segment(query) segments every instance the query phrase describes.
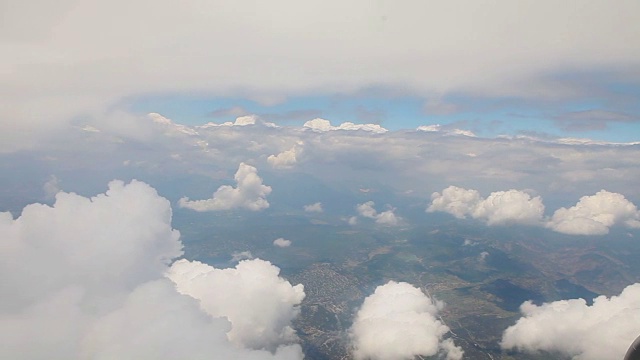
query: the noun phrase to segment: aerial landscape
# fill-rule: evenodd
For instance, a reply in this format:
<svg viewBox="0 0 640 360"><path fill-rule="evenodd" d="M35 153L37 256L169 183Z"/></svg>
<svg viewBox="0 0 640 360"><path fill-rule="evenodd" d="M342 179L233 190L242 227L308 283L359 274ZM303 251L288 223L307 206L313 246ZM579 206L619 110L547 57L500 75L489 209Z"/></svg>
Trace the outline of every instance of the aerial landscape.
<svg viewBox="0 0 640 360"><path fill-rule="evenodd" d="M458 1L296 2L292 1L56 2L10 0L2 5L0 78L0 359L275 359L295 360L496 359L621 360L640 332L640 45L640 3L636 1Z"/></svg>

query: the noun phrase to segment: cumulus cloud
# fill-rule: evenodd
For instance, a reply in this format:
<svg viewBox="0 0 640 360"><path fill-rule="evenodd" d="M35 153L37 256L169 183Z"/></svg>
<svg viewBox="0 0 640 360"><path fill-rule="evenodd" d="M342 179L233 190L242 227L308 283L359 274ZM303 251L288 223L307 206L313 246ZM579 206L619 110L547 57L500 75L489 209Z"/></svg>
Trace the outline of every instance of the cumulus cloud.
<svg viewBox="0 0 640 360"><path fill-rule="evenodd" d="M539 196L533 197L522 191L512 190L500 191L491 193L486 199L477 204L472 214L473 218L485 219L488 225L492 225L508 223L514 223L535 224L540 222L544 213L544 207L542 200Z"/></svg>
<svg viewBox="0 0 640 360"><path fill-rule="evenodd" d="M323 132L339 130L352 130L350 131L361 130L381 134L387 132L388 130L376 124L355 124L351 122L347 122L343 123L338 126L332 126L330 121L319 118L315 118L317 119L310 120L304 123L304 127L312 130L318 132Z"/></svg>
<svg viewBox="0 0 640 360"><path fill-rule="evenodd" d="M475 208L481 200L480 193L476 190L470 190L454 186L449 186L440 193L436 192L431 195L432 201L426 212L432 212L439 211L446 212L458 218L464 218L473 212Z"/></svg>
<svg viewBox="0 0 640 360"><path fill-rule="evenodd" d="M416 355L430 356L440 353L447 356L451 360L458 360L462 358L463 351L454 344L452 340L443 340L443 336L449 332L449 328L436 318L443 305L439 302L434 302L419 289L407 283L390 281L386 284L377 287L374 293L366 298L357 312L352 326L350 330L354 357L358 359L392 360L401 359L413 359Z"/></svg>
<svg viewBox="0 0 640 360"><path fill-rule="evenodd" d="M298 144L290 149L282 152L276 155L270 155L267 159L268 163L274 168L279 169L288 169L293 167L297 162L297 155L301 154L302 148Z"/></svg>
<svg viewBox="0 0 640 360"><path fill-rule="evenodd" d="M322 213L323 211L322 203L320 202L315 202L317 203L309 204L304 206L304 211L307 212L311 212Z"/></svg>
<svg viewBox="0 0 640 360"><path fill-rule="evenodd" d="M373 201L369 201L362 204L358 204L356 207L358 214L363 217L374 219L377 224L392 226L398 225L400 221L400 218L394 214L395 209L387 210L379 213L374 209L375 204ZM357 222L357 219L352 222L350 218L349 223L353 225Z"/></svg>
<svg viewBox="0 0 640 360"><path fill-rule="evenodd" d="M149 186L137 180L127 184L120 181L112 181L106 193L90 198L58 191L53 206L34 204L26 206L16 220L8 213L0 213L0 236L4 245L0 250L0 335L0 358L15 359L51 358L134 359L219 358L273 359L302 359L301 346L289 343L289 337L258 350L239 346L229 341L227 333L243 332L227 319L235 318L224 309L214 316L201 310L197 300L177 292L175 286L165 275L173 259L182 255L182 244L179 240L179 233L171 228L171 204ZM272 318L276 323L270 329L281 329L289 335L287 320L277 315L289 311L287 316L295 316L297 310L293 304L303 296L302 288L289 286L293 291L293 295L284 291L277 293L286 297ZM266 281L278 284L280 290L288 287L270 265L262 264L244 271L254 271ZM215 284L223 287L209 289L215 293L239 295L251 283L240 282ZM184 278L181 286L187 286L190 279ZM198 302L203 303L209 299L203 298Z"/></svg>
<svg viewBox="0 0 640 360"><path fill-rule="evenodd" d="M541 222L544 214L544 206L539 196L533 197L525 192L516 190L500 191L491 193L486 199L482 199L478 191L461 188L454 186L450 186L442 191L442 193L436 192L431 195L432 201L426 212L444 211L460 218L468 216L485 221L489 225L496 225L510 223L537 224Z"/></svg>
<svg viewBox="0 0 640 360"><path fill-rule="evenodd" d="M590 196L583 196L576 205L570 208L561 208L555 211L547 226L555 231L568 234L579 235L600 235L607 234L611 226L620 223L632 228L640 228L640 212L634 204L629 201L621 194L601 190L594 195Z"/></svg>
<svg viewBox="0 0 640 360"><path fill-rule="evenodd" d="M201 212L206 211L214 211L241 208L253 211L259 211L269 207L269 204L266 198L271 192L271 187L262 184L262 179L258 176L256 167L248 165L244 163L240 163L239 167L234 177L237 184L235 188L231 186L227 185L222 186L213 194L212 198L204 200L197 200L191 201L188 197L184 197L179 200L179 206Z"/></svg>
<svg viewBox="0 0 640 360"><path fill-rule="evenodd" d="M245 348L275 350L279 344L294 342L297 338L290 322L299 314L299 306L305 295L302 284L294 286L279 276L279 269L267 261L258 259L241 261L235 268L217 269L197 261L183 260L175 261L166 274L176 285L179 292L199 300L202 308L213 317L226 317L231 323L231 329L228 333L228 337L235 344Z"/></svg>
<svg viewBox="0 0 640 360"><path fill-rule="evenodd" d="M523 316L504 332L501 345L505 349L513 349L530 352L541 350L562 353L575 359L584 360L615 360L623 358L628 348L640 332L640 284L633 284L624 289L620 295L610 297L598 296L590 307L583 299L562 300L537 306L529 302L522 303L520 310Z"/></svg>
<svg viewBox="0 0 640 360"><path fill-rule="evenodd" d="M291 242L293 241L282 238L279 238L273 241L273 245L277 247L288 247L293 243Z"/></svg>
<svg viewBox="0 0 640 360"><path fill-rule="evenodd" d="M255 125L259 118L255 115L246 115L244 116L240 116L236 118L234 122L225 122L221 124L217 124L212 122L199 126L200 128L217 127L221 126L226 127L236 126L240 126Z"/></svg>

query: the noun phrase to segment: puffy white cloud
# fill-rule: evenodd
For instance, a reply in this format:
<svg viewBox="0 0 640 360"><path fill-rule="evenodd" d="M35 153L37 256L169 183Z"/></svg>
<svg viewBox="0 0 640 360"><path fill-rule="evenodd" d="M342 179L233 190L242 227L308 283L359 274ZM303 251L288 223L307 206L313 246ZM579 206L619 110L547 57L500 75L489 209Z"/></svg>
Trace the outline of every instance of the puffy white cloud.
<svg viewBox="0 0 640 360"><path fill-rule="evenodd" d="M316 202L316 203L305 205L304 206L304 211L307 212L311 212L322 213L323 211L322 203L320 202Z"/></svg>
<svg viewBox="0 0 640 360"><path fill-rule="evenodd" d="M555 211L547 226L555 231L568 234L579 235L600 235L607 234L611 226L621 223L629 227L636 228L640 228L640 212L634 204L629 201L621 194L601 190L594 195L590 196L583 196L576 205L570 208L561 208Z"/></svg>
<svg viewBox="0 0 640 360"><path fill-rule="evenodd" d="M464 218L468 215L476 219L482 219L489 225L494 225L510 223L537 224L541 222L544 212L544 206L539 196L533 197L523 191L513 190L493 192L486 199L482 199L478 191L461 188L452 185L440 193L436 192L431 195L432 201L426 212L444 211L460 218Z"/></svg>
<svg viewBox="0 0 640 360"><path fill-rule="evenodd" d="M358 204L356 207L358 214L363 217L374 219L377 224L392 226L398 225L400 221L399 217L395 215L394 209L387 210L379 213L374 208L375 204L373 201L369 201L362 204ZM357 218L349 219L349 224L353 225L357 222Z"/></svg>
<svg viewBox="0 0 640 360"><path fill-rule="evenodd" d="M640 212L637 207L621 194L602 190L591 196L583 196L574 207L557 209L551 218L543 219L545 207L540 196L532 197L523 191L513 190L493 192L486 199L482 199L478 191L466 189L454 186L450 186L441 192L432 193L432 201L426 212L440 211L449 213L459 218L470 217L483 220L489 225L494 225L510 223L519 223L537 225L543 225L557 232L574 235L602 235L608 233L610 227L620 223L631 228L640 228Z"/></svg>
<svg viewBox="0 0 640 360"><path fill-rule="evenodd" d="M434 302L419 289L407 283L390 281L386 284L377 287L374 293L366 298L357 313L350 331L354 357L360 359L394 360L399 359L412 359L418 355L431 356L440 352L447 355L447 359L458 360L462 358L462 350L454 345L452 341L443 340L443 337L450 329L437 319L437 314L444 304Z"/></svg>
<svg viewBox="0 0 640 360"><path fill-rule="evenodd" d="M624 289L620 295L610 297L598 296L590 307L583 299L562 300L537 306L528 301L521 305L522 318L504 332L501 344L504 349L514 349L531 352L541 350L562 353L579 360L615 360L623 358L628 348L640 332L640 284L633 284Z"/></svg>
<svg viewBox="0 0 640 360"><path fill-rule="evenodd" d="M394 210L387 210L377 214L376 219L376 223L383 225L394 226L399 224L399 218L395 215Z"/></svg>
<svg viewBox="0 0 640 360"><path fill-rule="evenodd" d="M304 123L303 127L319 132L323 132L339 130L352 130L350 131L361 130L380 134L388 132L388 130L376 124L355 124L351 122L347 122L343 123L338 126L332 126L330 121L319 118L315 118L317 119L310 120Z"/></svg>
<svg viewBox="0 0 640 360"><path fill-rule="evenodd" d="M287 169L293 167L297 162L297 155L301 154L302 148L296 145L290 149L282 152L276 155L270 155L267 159L268 163L274 168L279 169Z"/></svg>
<svg viewBox="0 0 640 360"><path fill-rule="evenodd" d="M211 127L218 127L222 126L223 127L240 126L255 125L258 121L258 117L255 115L246 115L244 116L240 116L236 118L234 122L227 122L220 124L218 124L211 122L197 127L205 129Z"/></svg>
<svg viewBox="0 0 640 360"><path fill-rule="evenodd" d="M228 185L221 186L213 195L211 199L190 201L186 196L179 200L179 206L201 212L206 211L211 211L226 210L238 208L242 208L254 211L262 210L269 207L269 204L265 197L271 193L271 187L262 184L262 179L258 176L256 168L241 162L238 169L234 177L237 184L235 188Z"/></svg>
<svg viewBox="0 0 640 360"><path fill-rule="evenodd" d="M481 200L480 193L476 190L469 190L455 186L449 186L440 193L436 192L431 195L432 201L426 212L432 212L439 211L446 212L453 215L458 218L463 218L472 213L475 208Z"/></svg>
<svg viewBox="0 0 640 360"><path fill-rule="evenodd" d="M513 190L492 192L487 198L477 204L471 215L475 218L486 220L488 225L493 225L507 223L515 223L534 224L539 223L542 219L545 208L539 196L533 197L523 191Z"/></svg>
<svg viewBox="0 0 640 360"><path fill-rule="evenodd" d="M374 207L376 205L373 201L369 201L362 204L357 204L356 209L359 215L365 217L373 219L375 219L377 215L377 212Z"/></svg>
<svg viewBox="0 0 640 360"><path fill-rule="evenodd" d="M235 345L228 340L227 333L234 331L234 326L224 318L232 316L221 311L215 317L201 310L196 299L177 293L174 284L164 276L171 261L183 253L178 231L172 230L170 203L149 186L137 180L125 185L122 181L112 181L106 193L89 198L70 193L58 192L53 206L37 204L26 206L16 220L8 213L0 213L0 238L4 242L0 252L0 349L0 358L17 359L66 358L119 359L233 358L254 359L302 359L301 346L284 342L270 344L269 349L254 350ZM279 284L279 289L286 288L274 269L266 269L246 268ZM233 288L211 289L215 292L238 294L252 284L219 284ZM291 304L302 296L302 287L293 287L296 296L279 291L285 298L282 303ZM274 329L286 329L287 322L276 315ZM279 315L286 311L286 304L273 311ZM292 307L290 314L298 311Z"/></svg>
<svg viewBox="0 0 640 360"><path fill-rule="evenodd" d="M291 242L293 241L282 238L279 238L273 241L273 245L279 247L288 247L293 243Z"/></svg>
<svg viewBox="0 0 640 360"><path fill-rule="evenodd" d="M302 284L292 286L289 282L279 277L279 269L263 259L242 260L235 268L217 269L197 261L178 260L172 266L166 274L176 285L179 292L199 300L202 308L213 317L225 317L230 321L232 326L228 334L230 340L238 345L255 349L276 349L278 345L296 341L295 331L291 327L291 322L299 313L298 306L305 296Z"/></svg>

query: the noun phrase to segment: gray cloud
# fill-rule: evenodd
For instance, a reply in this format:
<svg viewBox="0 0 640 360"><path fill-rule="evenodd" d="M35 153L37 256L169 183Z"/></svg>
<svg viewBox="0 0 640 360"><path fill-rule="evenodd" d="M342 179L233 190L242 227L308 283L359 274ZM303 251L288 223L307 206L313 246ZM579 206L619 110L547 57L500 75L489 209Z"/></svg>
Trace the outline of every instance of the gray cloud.
<svg viewBox="0 0 640 360"><path fill-rule="evenodd" d="M3 80L0 91L10 107L2 107L0 129L2 151L36 146L77 116L98 116L124 99L142 94L164 94L189 93L248 98L270 103L288 96L331 94L353 94L373 86L425 98L440 98L451 93L484 96L544 99L575 98L596 88L606 93L606 84L613 78L637 83L640 54L628 41L637 35L639 6L635 1L591 1L576 11L574 6L553 1L528 1L517 4L503 0L489 7L480 3L430 3L411 1L399 7L392 1L371 4L362 0L340 5L341 11L335 12L336 2L324 2L310 6L291 1L274 4L232 4L188 2L159 4L149 13L147 5L113 1L109 4L74 4L54 20L43 21L33 8L49 8L43 1L32 1L26 6L11 6L4 10L3 27L22 31L4 31L2 40L6 55L0 61ZM601 72L605 67L611 76L587 87L564 79L561 75L568 69L580 69L585 73ZM416 33L422 34L421 42L414 41Z"/></svg>
<svg viewBox="0 0 640 360"><path fill-rule="evenodd" d="M595 109L592 110L578 111L561 114L554 117L553 119L557 126L566 131L589 131L606 129L611 123L619 123L640 122L640 116L625 113Z"/></svg>

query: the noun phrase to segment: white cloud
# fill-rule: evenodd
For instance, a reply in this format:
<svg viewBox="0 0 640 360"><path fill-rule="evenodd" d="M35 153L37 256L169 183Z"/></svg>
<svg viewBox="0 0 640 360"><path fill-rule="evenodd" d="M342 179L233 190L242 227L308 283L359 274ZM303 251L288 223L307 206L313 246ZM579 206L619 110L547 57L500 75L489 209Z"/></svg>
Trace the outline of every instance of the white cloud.
<svg viewBox="0 0 640 360"><path fill-rule="evenodd" d="M368 218L375 219L377 215L377 212L374 207L376 205L373 201L369 201L362 204L357 204L356 209L359 215Z"/></svg>
<svg viewBox="0 0 640 360"><path fill-rule="evenodd" d="M58 192L60 191L59 180L55 175L51 175L48 180L47 180L43 186L43 190L45 194L45 198L48 199L53 199Z"/></svg>
<svg viewBox="0 0 640 360"><path fill-rule="evenodd" d="M301 153L302 149L297 145L290 149L282 152L276 155L270 155L267 159L268 163L274 168L279 169L288 169L293 167L297 162L297 156Z"/></svg>
<svg viewBox="0 0 640 360"><path fill-rule="evenodd" d="M202 308L213 317L226 317L231 323L232 327L228 334L229 339L237 345L254 349L276 349L279 345L294 342L297 338L290 322L299 314L299 306L305 295L302 284L294 286L279 276L279 269L267 261L255 259L241 261L235 268L217 269L197 261L179 260L172 265L167 275L176 285L179 292L199 300Z"/></svg>
<svg viewBox="0 0 640 360"><path fill-rule="evenodd" d="M197 200L191 201L188 197L184 197L179 200L179 206L197 211L214 211L241 208L253 211L259 211L269 207L269 204L265 197L271 193L271 187L262 184L262 179L258 176L256 168L241 162L235 175L235 179L237 184L235 188L231 186L227 185L222 186L213 194L212 198L204 200Z"/></svg>
<svg viewBox="0 0 640 360"><path fill-rule="evenodd" d="M476 134L469 130L460 129L456 128L446 128L439 124L434 124L430 125L422 125L417 127L415 131L430 132L441 132L448 135L461 135L471 137L476 137Z"/></svg>
<svg viewBox="0 0 640 360"><path fill-rule="evenodd" d="M317 118L316 119L310 120L304 123L303 127L319 132L323 132L339 130L352 130L350 131L361 130L381 134L387 132L388 130L376 124L355 124L351 122L347 122L343 123L338 126L332 126L329 120Z"/></svg>
<svg viewBox="0 0 640 360"><path fill-rule="evenodd" d="M394 210L387 210L377 214L376 219L376 223L383 225L394 226L399 224L399 218L395 215Z"/></svg>
<svg viewBox="0 0 640 360"><path fill-rule="evenodd" d="M232 344L227 338L227 332L241 331L223 317L233 317L222 310L214 317L200 310L197 301L191 297L179 294L165 274L171 261L182 254L182 244L179 240L179 233L171 228L171 204L149 186L136 180L128 184L114 180L106 193L87 198L71 193L58 192L53 207L34 203L24 208L19 218L15 219L8 213L0 213L0 237L5 245L0 250L0 340L0 358L15 359L65 358L122 359L228 358L259 359L302 359L301 346L283 342L270 344L270 351L249 349ZM290 306L303 296L302 288L289 286L295 294L282 291L272 294L270 305L275 302L276 294L285 296L281 304L273 313L282 315L290 305L289 317L298 311ZM246 268L243 276L252 271L283 288L288 286L277 275L277 270L262 268ZM214 293L230 292L236 294L255 284L240 282L233 284L220 284L226 288L209 288ZM274 316L271 329L280 329L289 334L282 317Z"/></svg>
<svg viewBox="0 0 640 360"><path fill-rule="evenodd" d="M594 195L590 196L583 196L576 205L570 208L561 208L555 211L547 226L555 231L568 234L579 235L600 235L607 234L611 226L621 223L629 227L636 228L640 228L640 212L634 204L629 201L621 194L601 190Z"/></svg>
<svg viewBox="0 0 640 360"><path fill-rule="evenodd" d="M401 219L394 214L395 209L392 209L379 213L374 208L375 204L373 201L369 201L362 204L358 204L356 207L358 214L363 217L374 219L377 224L385 225L390 226L395 226L399 224L400 220ZM356 223L357 219L352 222L350 218L349 224L353 225Z"/></svg>
<svg viewBox="0 0 640 360"><path fill-rule="evenodd" d="M151 120L155 123L165 127L169 131L176 133L180 133L192 136L198 135L197 131L187 126L180 124L176 124L170 119L165 117L160 114L156 113L149 113L148 115Z"/></svg>
<svg viewBox="0 0 640 360"><path fill-rule="evenodd" d="M542 350L561 353L578 360L615 360L623 358L628 348L640 332L640 284L633 284L624 289L620 295L610 297L598 296L590 307L583 299L562 300L537 306L528 301L521 305L522 318L504 332L501 344L503 348L532 352Z"/></svg>
<svg viewBox="0 0 640 360"><path fill-rule="evenodd" d="M240 126L255 125L258 121L258 117L255 115L247 115L243 116L240 116L236 118L234 122L226 122L221 124L217 124L212 122L202 125L197 127L205 129L211 127L223 127Z"/></svg>
<svg viewBox="0 0 640 360"><path fill-rule="evenodd" d="M279 247L288 247L293 243L291 242L293 241L282 238L279 238L273 241L273 245Z"/></svg>
<svg viewBox="0 0 640 360"><path fill-rule="evenodd" d="M307 212L312 212L321 213L323 212L323 208L321 202L316 202L316 203L305 205L304 206L304 211Z"/></svg>
<svg viewBox="0 0 640 360"><path fill-rule="evenodd" d="M440 193L436 192L431 195L432 202L427 209L428 212L442 211L453 215L458 218L466 218L467 215L471 214L481 200L480 193L476 190L469 190L454 186L449 186Z"/></svg>
<svg viewBox="0 0 640 360"><path fill-rule="evenodd" d="M475 209L473 210L472 217L485 220L488 225L493 225L509 223L538 224L542 219L545 208L540 197L538 196L532 198L530 195L522 191L514 190L500 191L491 193L488 197L476 205Z"/></svg>
<svg viewBox="0 0 640 360"><path fill-rule="evenodd" d="M489 225L496 225L510 223L537 224L541 222L544 212L544 206L539 196L533 197L523 191L513 190L493 192L486 199L482 199L478 191L461 188L452 185L440 193L436 192L431 195L432 201L426 212L444 211L460 218L464 218L468 215L474 218L483 220Z"/></svg>
<svg viewBox="0 0 640 360"><path fill-rule="evenodd" d="M254 258L253 254L249 251L242 251L240 252L234 252L231 254L232 256L231 262L239 262L243 260L252 259Z"/></svg>
<svg viewBox="0 0 640 360"><path fill-rule="evenodd" d="M407 283L399 283L391 281L386 284L377 287L374 293L366 298L357 313L350 331L352 341L354 358L359 359L386 360L411 359L418 355L430 356L441 352L447 354L447 359L458 360L462 358L462 350L454 345L452 341L443 341L443 337L450 329L437 319L437 315L442 306L441 302L436 304L419 289Z"/></svg>

